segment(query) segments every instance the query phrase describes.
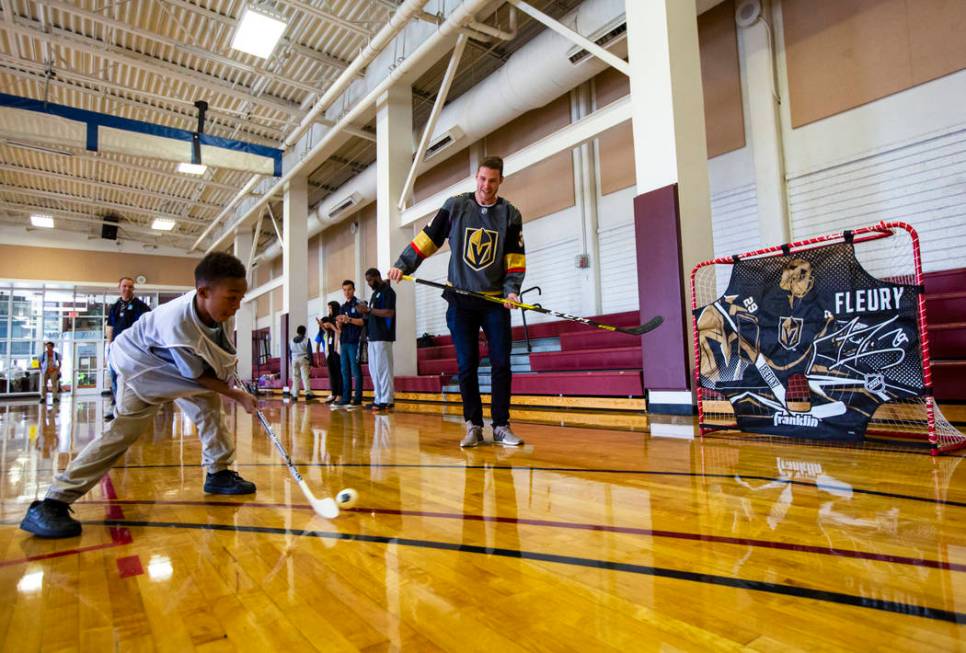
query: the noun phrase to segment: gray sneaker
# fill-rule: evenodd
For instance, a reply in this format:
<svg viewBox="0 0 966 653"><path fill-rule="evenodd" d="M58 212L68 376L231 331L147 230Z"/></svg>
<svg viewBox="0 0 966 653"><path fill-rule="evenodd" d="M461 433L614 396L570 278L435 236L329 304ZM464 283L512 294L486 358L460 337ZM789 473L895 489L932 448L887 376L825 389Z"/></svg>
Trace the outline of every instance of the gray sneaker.
<svg viewBox="0 0 966 653"><path fill-rule="evenodd" d="M466 433L464 437L460 442L460 448L475 447L484 442L482 426L475 425L468 421L466 423Z"/></svg>
<svg viewBox="0 0 966 653"><path fill-rule="evenodd" d="M498 444L507 447L513 447L520 446L525 443L514 434L508 425L503 426L493 426L493 438L494 444Z"/></svg>

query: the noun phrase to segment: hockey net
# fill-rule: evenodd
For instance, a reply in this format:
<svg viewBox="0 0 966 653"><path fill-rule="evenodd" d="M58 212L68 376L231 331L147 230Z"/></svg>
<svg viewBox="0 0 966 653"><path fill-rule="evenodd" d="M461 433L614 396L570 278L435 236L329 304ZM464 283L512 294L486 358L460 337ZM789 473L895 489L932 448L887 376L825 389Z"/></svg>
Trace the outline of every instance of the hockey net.
<svg viewBox="0 0 966 653"><path fill-rule="evenodd" d="M818 440L861 441L867 436L928 442L933 455L966 446L966 437L945 419L933 398L925 302L918 235L910 225L900 222L886 222L700 263L691 272L692 319L694 328L695 373L700 432L724 429Z"/></svg>

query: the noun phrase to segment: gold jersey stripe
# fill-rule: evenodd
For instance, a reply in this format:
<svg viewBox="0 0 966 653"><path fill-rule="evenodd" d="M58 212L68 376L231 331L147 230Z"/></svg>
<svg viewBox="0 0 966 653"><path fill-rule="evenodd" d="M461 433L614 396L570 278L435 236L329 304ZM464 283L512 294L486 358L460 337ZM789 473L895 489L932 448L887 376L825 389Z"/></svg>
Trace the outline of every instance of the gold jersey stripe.
<svg viewBox="0 0 966 653"><path fill-rule="evenodd" d="M506 271L518 271L526 269L526 256L523 254L510 253L505 255Z"/></svg>
<svg viewBox="0 0 966 653"><path fill-rule="evenodd" d="M438 247L434 244L432 240L422 229L415 237L411 243L417 254L423 258L427 258L432 255L437 251Z"/></svg>

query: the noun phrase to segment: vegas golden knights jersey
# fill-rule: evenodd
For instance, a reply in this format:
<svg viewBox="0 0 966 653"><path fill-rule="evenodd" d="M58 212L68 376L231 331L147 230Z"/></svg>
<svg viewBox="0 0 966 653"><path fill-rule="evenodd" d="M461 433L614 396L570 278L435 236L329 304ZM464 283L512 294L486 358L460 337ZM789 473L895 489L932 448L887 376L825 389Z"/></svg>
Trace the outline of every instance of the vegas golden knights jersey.
<svg viewBox="0 0 966 653"><path fill-rule="evenodd" d="M700 353L700 382L702 387L723 394L732 405L740 429L749 432L799 436L814 439L862 439L870 417L881 403L923 395L924 388L917 322L919 287L878 280L867 273L857 259L851 244L841 244L774 257L736 261L727 290L713 303L696 310Z"/></svg>
<svg viewBox="0 0 966 653"><path fill-rule="evenodd" d="M482 206L477 203L473 193L465 193L448 199L430 223L419 232L394 265L408 275L416 270L422 261L433 254L448 238L451 249L448 277L449 282L456 287L486 294L505 296L510 293L519 294L526 270L526 263L521 214L511 203L500 197L493 206Z"/></svg>

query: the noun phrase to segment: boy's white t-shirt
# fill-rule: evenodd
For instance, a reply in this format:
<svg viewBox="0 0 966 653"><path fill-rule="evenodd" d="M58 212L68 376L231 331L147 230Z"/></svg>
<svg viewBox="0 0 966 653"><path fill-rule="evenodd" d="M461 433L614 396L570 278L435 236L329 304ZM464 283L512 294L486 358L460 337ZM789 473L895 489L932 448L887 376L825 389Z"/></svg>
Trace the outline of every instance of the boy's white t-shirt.
<svg viewBox="0 0 966 653"><path fill-rule="evenodd" d="M221 325L210 327L201 322L194 305L195 291L191 291L145 315L113 341L110 352L110 364L135 394L148 403L161 403L175 398L209 392L195 380L207 370L220 379L227 382L234 375L237 363L237 356Z"/></svg>

